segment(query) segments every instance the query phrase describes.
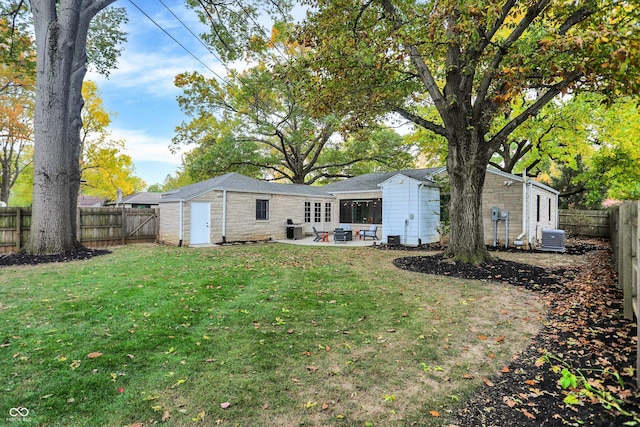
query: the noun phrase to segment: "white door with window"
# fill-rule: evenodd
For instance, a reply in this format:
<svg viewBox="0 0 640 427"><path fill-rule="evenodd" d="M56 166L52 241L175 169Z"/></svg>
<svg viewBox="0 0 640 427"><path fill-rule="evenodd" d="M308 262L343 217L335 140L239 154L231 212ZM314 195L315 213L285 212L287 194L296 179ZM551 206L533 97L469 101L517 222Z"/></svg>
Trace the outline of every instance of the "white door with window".
<svg viewBox="0 0 640 427"><path fill-rule="evenodd" d="M210 244L210 203L206 202L191 202L190 217L190 244Z"/></svg>

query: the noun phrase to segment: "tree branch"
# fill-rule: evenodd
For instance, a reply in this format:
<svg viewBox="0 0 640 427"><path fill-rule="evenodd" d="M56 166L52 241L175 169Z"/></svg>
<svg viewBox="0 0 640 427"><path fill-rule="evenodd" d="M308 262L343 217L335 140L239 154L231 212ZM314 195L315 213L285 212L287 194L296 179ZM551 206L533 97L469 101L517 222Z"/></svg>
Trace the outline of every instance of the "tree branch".
<svg viewBox="0 0 640 427"><path fill-rule="evenodd" d="M473 109L473 116L477 121L482 115L487 94L500 64L511 46L518 40L533 21L544 9L549 4L550 0L539 0L539 2L528 9L525 15L503 43L494 56L490 66L486 70L478 88L477 94Z"/></svg>
<svg viewBox="0 0 640 427"><path fill-rule="evenodd" d="M446 137L447 135L446 129L442 126L427 120L408 111L401 107L394 107L392 110L406 119L418 125L439 135Z"/></svg>
<svg viewBox="0 0 640 427"><path fill-rule="evenodd" d="M508 123L497 133L489 140L489 146L496 146L508 137L513 131L530 117L536 115L541 109L545 105L550 102L553 98L559 94L582 76L582 72L574 71L562 81L551 86L547 92L540 97L528 108Z"/></svg>

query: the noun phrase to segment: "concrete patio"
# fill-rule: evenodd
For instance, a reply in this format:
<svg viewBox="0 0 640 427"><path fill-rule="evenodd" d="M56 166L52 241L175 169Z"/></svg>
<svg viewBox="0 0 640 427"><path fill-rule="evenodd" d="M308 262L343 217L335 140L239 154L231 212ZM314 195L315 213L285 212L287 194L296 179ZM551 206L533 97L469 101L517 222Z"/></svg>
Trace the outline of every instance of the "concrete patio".
<svg viewBox="0 0 640 427"><path fill-rule="evenodd" d="M276 240L276 242L280 243L297 245L318 246L333 246L356 247L361 247L377 245L381 244L381 240L372 240L371 238L367 238L367 240L356 239L344 242L340 241L336 243L333 239L333 234L329 234L329 242L324 241L318 242L314 241L315 236L307 236L301 239L288 239Z"/></svg>

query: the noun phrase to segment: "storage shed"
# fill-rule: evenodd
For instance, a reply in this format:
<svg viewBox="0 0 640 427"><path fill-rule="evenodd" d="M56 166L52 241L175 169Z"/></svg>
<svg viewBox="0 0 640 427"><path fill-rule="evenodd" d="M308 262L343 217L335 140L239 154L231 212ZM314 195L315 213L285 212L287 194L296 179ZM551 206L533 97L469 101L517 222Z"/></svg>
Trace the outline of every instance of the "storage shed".
<svg viewBox="0 0 640 427"><path fill-rule="evenodd" d="M382 218L384 229L382 236L382 241L411 245L436 242L440 237L438 230L440 218L440 187L434 182L426 177L411 177L404 174L398 173L380 184L383 199ZM395 240L394 236L399 236L399 243Z"/></svg>

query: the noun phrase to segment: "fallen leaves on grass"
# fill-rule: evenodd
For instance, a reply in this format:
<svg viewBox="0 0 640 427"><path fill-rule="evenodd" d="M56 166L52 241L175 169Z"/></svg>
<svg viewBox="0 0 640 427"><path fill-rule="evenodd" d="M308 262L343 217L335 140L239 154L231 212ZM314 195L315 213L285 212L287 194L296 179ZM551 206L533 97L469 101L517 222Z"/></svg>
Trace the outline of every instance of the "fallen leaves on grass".
<svg viewBox="0 0 640 427"><path fill-rule="evenodd" d="M640 392L636 386L633 367L636 356L635 323L622 319L622 293L618 286L608 241L589 243L596 251L579 254L585 257L584 269L550 269L507 261L476 265L448 262L440 257L412 257L400 258L393 262L399 267L418 272L453 276L519 286L535 292L548 308L545 327L526 350L497 376L490 379L483 378L484 383L475 396L464 405L454 423L463 426L488 425L509 425L515 427L532 427L569 425L637 425L640 421ZM584 377L583 385L570 391L561 389L559 364ZM555 367L539 362L540 357L551 353L559 359ZM476 335L479 340L488 340L487 335ZM497 337L494 342L499 343L505 338ZM462 378L473 379L469 373Z"/></svg>

